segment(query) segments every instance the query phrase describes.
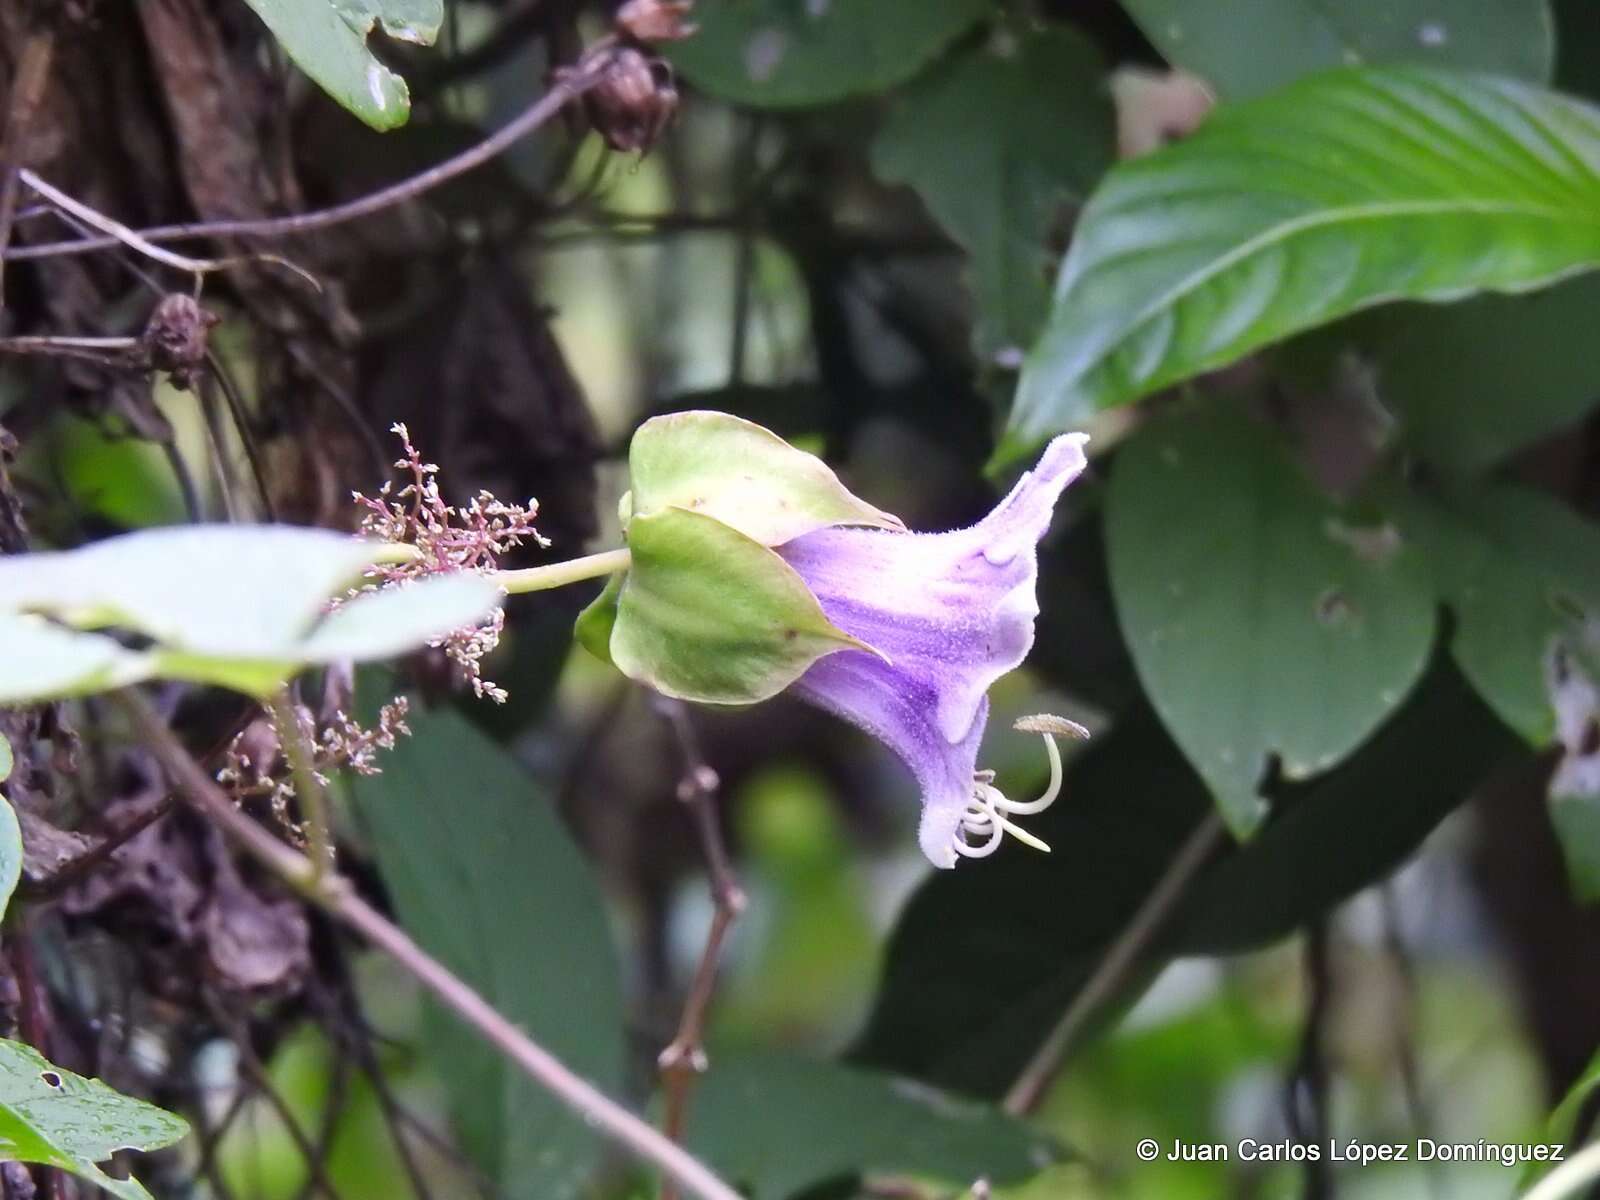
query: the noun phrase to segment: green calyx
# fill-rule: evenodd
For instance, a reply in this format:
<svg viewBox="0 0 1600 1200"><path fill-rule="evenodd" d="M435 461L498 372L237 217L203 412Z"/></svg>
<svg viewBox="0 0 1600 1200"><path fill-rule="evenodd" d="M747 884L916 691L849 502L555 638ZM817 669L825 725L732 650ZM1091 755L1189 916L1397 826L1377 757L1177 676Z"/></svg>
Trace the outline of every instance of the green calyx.
<svg viewBox="0 0 1600 1200"><path fill-rule="evenodd" d="M692 412L651 419L637 430L630 449L631 491L620 506L632 562L577 619L576 636L583 646L630 677L667 695L703 703L746 704L770 698L792 683L819 657L844 649L876 650L833 625L802 578L771 548L823 527L848 524L902 530L901 521L852 495L825 464L759 426L721 413Z"/></svg>

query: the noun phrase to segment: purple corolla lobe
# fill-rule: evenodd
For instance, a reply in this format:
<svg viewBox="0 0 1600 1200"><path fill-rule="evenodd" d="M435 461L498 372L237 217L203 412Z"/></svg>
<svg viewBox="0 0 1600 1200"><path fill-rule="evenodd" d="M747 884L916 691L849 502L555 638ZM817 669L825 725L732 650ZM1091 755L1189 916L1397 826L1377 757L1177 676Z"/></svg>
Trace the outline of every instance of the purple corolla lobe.
<svg viewBox="0 0 1600 1200"><path fill-rule="evenodd" d="M1037 613L1037 543L1046 534L1061 491L1084 471L1086 434L1065 434L1051 441L1038 463L983 520L969 528L941 533L911 533L859 527L830 527L806 534L775 548L811 589L836 626L880 651L882 658L861 650L841 650L818 659L792 687L802 698L847 720L888 745L913 772L924 795L918 843L935 867L953 868L959 854L973 853L961 830L974 831L968 813L980 792L976 761L988 717L988 687L1023 661L1032 646Z"/></svg>

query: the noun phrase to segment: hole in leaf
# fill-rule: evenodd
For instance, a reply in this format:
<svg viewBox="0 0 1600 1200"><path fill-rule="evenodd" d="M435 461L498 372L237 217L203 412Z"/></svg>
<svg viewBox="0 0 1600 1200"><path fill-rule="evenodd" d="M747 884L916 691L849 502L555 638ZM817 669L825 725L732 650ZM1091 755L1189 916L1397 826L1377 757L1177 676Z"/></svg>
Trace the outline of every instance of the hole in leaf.
<svg viewBox="0 0 1600 1200"><path fill-rule="evenodd" d="M55 1089L60 1089L63 1085L63 1081L61 1077L57 1072L51 1071L43 1071L40 1076L43 1082L48 1086Z"/></svg>
<svg viewBox="0 0 1600 1200"><path fill-rule="evenodd" d="M1316 604L1317 619L1324 625L1333 626L1343 625L1351 616L1353 612L1352 604L1340 588L1328 588L1318 598Z"/></svg>
<svg viewBox="0 0 1600 1200"><path fill-rule="evenodd" d="M1583 622L1587 620L1588 612L1586 605L1574 595L1564 590L1557 589L1551 591L1548 597L1551 607L1560 616L1573 622Z"/></svg>

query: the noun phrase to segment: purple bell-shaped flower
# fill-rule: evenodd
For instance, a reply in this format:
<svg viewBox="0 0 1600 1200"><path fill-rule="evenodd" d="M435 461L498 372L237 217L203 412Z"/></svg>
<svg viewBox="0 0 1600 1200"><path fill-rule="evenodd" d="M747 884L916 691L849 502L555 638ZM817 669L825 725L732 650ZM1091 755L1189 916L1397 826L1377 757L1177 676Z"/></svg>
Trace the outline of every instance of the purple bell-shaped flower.
<svg viewBox="0 0 1600 1200"><path fill-rule="evenodd" d="M1053 800L1060 776L1059 757L1046 729L1054 782L1045 797L1024 804L1005 799L975 763L988 718L987 688L1022 662L1033 644L1036 615L1037 544L1047 531L1060 493L1085 469L1084 434L1067 434L1050 443L1039 462L986 518L969 528L934 535L844 526L817 529L774 548L815 594L826 616L839 628L883 654L847 648L819 657L791 687L803 698L847 720L887 744L912 770L923 792L919 843L935 867L952 868L959 857L992 853L1005 831L1038 844L1011 824L1006 816L1037 811Z"/></svg>

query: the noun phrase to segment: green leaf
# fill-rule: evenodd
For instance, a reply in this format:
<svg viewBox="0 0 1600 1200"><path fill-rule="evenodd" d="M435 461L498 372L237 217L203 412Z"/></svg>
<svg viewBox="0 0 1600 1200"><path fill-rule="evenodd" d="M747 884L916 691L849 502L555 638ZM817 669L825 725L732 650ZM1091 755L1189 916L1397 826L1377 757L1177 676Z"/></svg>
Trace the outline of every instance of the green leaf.
<svg viewBox="0 0 1600 1200"><path fill-rule="evenodd" d="M667 695L704 703L747 704L771 697L793 682L820 656L844 649L871 649L833 625L799 575L774 552L726 524L696 512L673 508L632 519L627 535L633 562L622 584L609 647L612 661L624 674Z"/></svg>
<svg viewBox="0 0 1600 1200"><path fill-rule="evenodd" d="M1547 1143L1575 1147L1582 1131L1579 1122L1590 1100L1600 1088L1600 1054L1597 1054L1551 1112L1545 1127L1545 1134L1542 1140ZM1530 1162L1524 1170L1518 1189L1525 1189L1551 1170L1551 1164Z"/></svg>
<svg viewBox="0 0 1600 1200"><path fill-rule="evenodd" d="M1451 607L1456 619L1451 651L1467 677L1506 723L1535 745L1547 744L1555 732L1555 719L1545 681L1544 665L1554 639L1585 614L1600 616L1600 529L1552 497L1520 488L1499 485L1488 489L1401 493L1391 501L1402 541L1418 548L1428 567L1436 596Z"/></svg>
<svg viewBox="0 0 1600 1200"><path fill-rule="evenodd" d="M1029 829L1054 847L1050 856L1002 847L993 870L933 872L908 903L891 938L879 997L856 1059L987 1096L1003 1091L1040 1044L1207 812L1211 801L1203 784L1150 710L1138 703L1069 763L1061 801L1029 820ZM1247 845L1231 847L1201 874L1125 990L1105 1006L1118 1011L1173 957L1246 951L1290 935L1314 917L1393 871L1517 743L1441 655L1400 712L1346 762L1310 784L1288 786L1281 810ZM1014 796L1031 789L1005 787Z"/></svg>
<svg viewBox="0 0 1600 1200"><path fill-rule="evenodd" d="M705 91L725 100L762 107L790 107L820 104L891 87L915 75L936 54L990 11L988 0L700 0L693 15L700 32L671 49L670 58L679 71Z"/></svg>
<svg viewBox="0 0 1600 1200"><path fill-rule="evenodd" d="M579 614L574 627L575 637L582 646L602 662L612 664L610 642L617 617L618 603L625 572L609 576L601 593Z"/></svg>
<svg viewBox="0 0 1600 1200"><path fill-rule="evenodd" d="M939 223L967 250L970 285L977 311L976 341L980 356L1014 361L1037 338L1049 306L1050 236L1060 225L1066 203L1081 199L1113 160L1115 145L1115 119L1099 53L1082 35L1062 27L1021 38L992 39L988 45L935 68L905 91L873 145L873 169L884 180L913 185Z"/></svg>
<svg viewBox="0 0 1600 1200"><path fill-rule="evenodd" d="M1554 61L1554 23L1546 0L1499 0L1463 5L1431 0L1250 0L1222 5L1197 5L1179 0L1124 0L1124 7L1167 60L1202 77L1231 101L1267 92L1324 69L1349 65L1406 62L1478 70L1542 83L1549 81Z"/></svg>
<svg viewBox="0 0 1600 1200"><path fill-rule="evenodd" d="M336 101L376 130L389 130L405 123L409 115L409 94L404 80L381 63L367 48L367 38L379 21L388 36L425 45L433 43L443 18L442 0L246 0L277 38L291 59Z"/></svg>
<svg viewBox="0 0 1600 1200"><path fill-rule="evenodd" d="M639 427L630 443L629 464L632 516L655 514L670 507L688 510L719 520L765 546L779 545L812 530L844 524L903 530L903 522L851 494L828 466L815 456L797 449L770 431L751 422L720 412L692 411L651 418Z"/></svg>
<svg viewBox="0 0 1600 1200"><path fill-rule="evenodd" d="M16 704L96 692L135 682L150 674L154 666L148 656L127 650L110 638L56 626L37 616L0 612L0 704Z"/></svg>
<svg viewBox="0 0 1600 1200"><path fill-rule="evenodd" d="M107 539L73 551L15 556L0 560L0 611L38 610L80 627L114 625L138 632L174 649L217 656L271 658L301 639L318 620L327 602L357 580L382 552L380 545L329 531L279 526L217 526L164 527Z"/></svg>
<svg viewBox="0 0 1600 1200"><path fill-rule="evenodd" d="M1230 361L1270 342L1378 302L1396 299L1454 300L1477 291L1521 291L1600 264L1600 112L1575 100L1510 81L1414 68L1374 68L1321 74L1264 99L1221 109L1192 138L1114 168L1086 208L1059 278L1049 326L1027 361L1010 424L1008 456L1109 406L1116 405Z"/></svg>
<svg viewBox="0 0 1600 1200"><path fill-rule="evenodd" d="M53 1065L24 1043L0 1039L0 1146L0 1159L60 1167L93 1183L122 1200L150 1200L150 1194L135 1179L117 1180L95 1166L123 1148L149 1151L169 1145L187 1135L188 1125L182 1118L144 1102L118 1093L99 1080L81 1077Z"/></svg>
<svg viewBox="0 0 1600 1200"><path fill-rule="evenodd" d="M325 618L328 605L361 580L363 569L395 552L393 548L327 531L281 526L190 526L146 531L100 541L75 551L0 557L0 630L11 630L0 666L0 703L103 690L154 675L217 684L255 695L269 694L307 663L388 656L418 647L453 629L476 624L495 609L500 592L481 577L455 576L408 583L352 600ZM130 652L111 639L80 630L112 627L149 638L155 643L147 652ZM42 613L76 629L52 624L33 614Z"/></svg>
<svg viewBox="0 0 1600 1200"><path fill-rule="evenodd" d="M1448 305L1411 304L1380 307L1313 338L1352 345L1370 370L1379 401L1395 416L1405 447L1435 465L1454 472L1480 472L1534 441L1576 422L1600 400L1600 359L1573 350L1584 343L1600 305L1600 275L1584 275L1533 294L1514 296L1487 295Z"/></svg>
<svg viewBox="0 0 1600 1200"><path fill-rule="evenodd" d="M346 601L331 613L299 645L299 658L306 662L326 662L342 659L368 661L402 654L439 639L456 630L476 625L498 606L503 596L498 587L481 575L460 573L424 578L408 584L365 593Z"/></svg>
<svg viewBox="0 0 1600 1200"><path fill-rule="evenodd" d="M1001 1184L1032 1176L1059 1155L1050 1140L986 1104L958 1097L907 1079L776 1052L713 1053L712 1066L696 1090L688 1127L688 1145L737 1187L745 1188L753 1200L783 1200L819 1183L865 1173L928 1176L962 1189L980 1177Z"/></svg>
<svg viewBox="0 0 1600 1200"><path fill-rule="evenodd" d="M414 711L408 721L413 733L383 758L383 774L351 781L357 812L369 832L380 873L402 923L422 945L482 994L493 1006L582 1076L615 1094L623 1082L624 1049L621 983L600 891L544 791L511 757L452 710ZM423 1054L445 1084L452 1114L472 1158L511 1196L523 1200L561 1200L579 1195L603 1148L591 1130L444 1010L430 1009ZM370 714L386 694L364 675L362 709Z"/></svg>
<svg viewBox="0 0 1600 1200"><path fill-rule="evenodd" d="M0 732L0 783L4 782L9 778L14 766L14 759L12 749L8 740L4 734Z"/></svg>
<svg viewBox="0 0 1600 1200"><path fill-rule="evenodd" d="M4 796L0 794L0 919L4 918L13 894L19 882L23 859L23 844L19 822L14 809ZM0 758L9 760L9 751L0 752ZM0 770L0 783L6 776L9 770ZM4 736L0 736L0 746L5 744Z"/></svg>
<svg viewBox="0 0 1600 1200"><path fill-rule="evenodd" d="M1249 836L1267 811L1258 791L1275 758L1285 779L1304 779L1330 768L1357 746L1396 708L1423 671L1433 636L1435 605L1424 574L1391 527L1346 513L1316 491L1261 427L1227 410L1215 409L1154 424L1130 441L1117 460L1108 494L1107 539L1113 592L1138 672L1155 708L1215 793L1222 812L1236 835Z"/></svg>

